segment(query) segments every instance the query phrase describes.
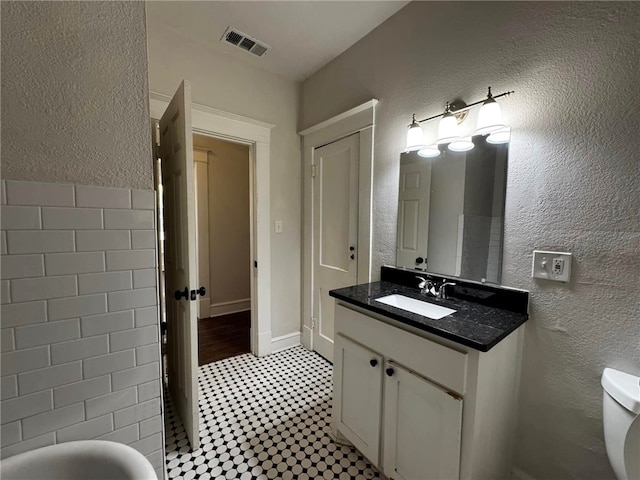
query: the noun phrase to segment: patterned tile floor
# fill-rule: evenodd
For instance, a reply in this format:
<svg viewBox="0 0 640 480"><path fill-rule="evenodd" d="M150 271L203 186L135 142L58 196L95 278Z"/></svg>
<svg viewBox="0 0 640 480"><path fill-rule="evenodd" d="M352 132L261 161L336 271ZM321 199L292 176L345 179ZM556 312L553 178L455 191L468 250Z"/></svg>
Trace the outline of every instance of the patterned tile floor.
<svg viewBox="0 0 640 480"><path fill-rule="evenodd" d="M298 346L263 358L257 358L247 354L204 365L198 370L201 448L192 452L179 418L175 413L170 401L166 400L165 410L167 467L169 478L184 479L294 479L298 480L319 479L359 480L381 478L376 470L353 448L335 444L330 436L332 381L332 365L315 353Z"/></svg>

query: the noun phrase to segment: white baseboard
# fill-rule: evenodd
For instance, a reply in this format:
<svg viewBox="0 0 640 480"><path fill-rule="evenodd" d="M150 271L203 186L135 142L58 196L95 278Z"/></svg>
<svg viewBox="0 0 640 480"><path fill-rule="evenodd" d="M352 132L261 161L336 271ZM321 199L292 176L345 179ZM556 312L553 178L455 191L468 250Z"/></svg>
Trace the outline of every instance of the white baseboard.
<svg viewBox="0 0 640 480"><path fill-rule="evenodd" d="M221 302L214 304L210 304L210 317L214 317L251 310L251 298L246 298L248 299L243 299L225 302Z"/></svg>
<svg viewBox="0 0 640 480"><path fill-rule="evenodd" d="M313 336L313 332L312 328L306 325L303 325L302 329L301 338L301 342L303 346L309 350L313 350L313 341L312 343Z"/></svg>
<svg viewBox="0 0 640 480"><path fill-rule="evenodd" d="M275 353L284 350L300 345L300 339L301 335L300 332L295 332L278 337L272 338L271 343L271 353Z"/></svg>
<svg viewBox="0 0 640 480"><path fill-rule="evenodd" d="M512 468L512 473L511 480L536 480L536 479L523 471L515 467Z"/></svg>

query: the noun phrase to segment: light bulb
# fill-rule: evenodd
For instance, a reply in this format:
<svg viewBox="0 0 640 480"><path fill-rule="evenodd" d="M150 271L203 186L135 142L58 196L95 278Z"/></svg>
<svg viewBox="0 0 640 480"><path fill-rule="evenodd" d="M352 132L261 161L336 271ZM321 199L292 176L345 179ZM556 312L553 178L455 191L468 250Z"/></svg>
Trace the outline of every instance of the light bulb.
<svg viewBox="0 0 640 480"><path fill-rule="evenodd" d="M429 158L431 158L439 156L441 152L436 144L434 144L421 149L417 152L419 156Z"/></svg>
<svg viewBox="0 0 640 480"><path fill-rule="evenodd" d="M502 121L501 109L499 104L492 98L491 89L489 86L487 99L479 110L477 123L476 134L482 135L499 130L505 127Z"/></svg>
<svg viewBox="0 0 640 480"><path fill-rule="evenodd" d="M502 144L510 142L510 127L506 127L502 129L492 133L486 137L486 141L491 144Z"/></svg>
<svg viewBox="0 0 640 480"><path fill-rule="evenodd" d="M458 124L456 119L453 114L449 112L447 106L447 111L439 123L437 142L438 144L447 143L451 142L459 137L458 130Z"/></svg>
<svg viewBox="0 0 640 480"><path fill-rule="evenodd" d="M414 114L412 123L407 133L407 140L405 150L406 152L418 150L424 148L425 144L424 137L424 133L422 129L415 119L415 115Z"/></svg>
<svg viewBox="0 0 640 480"><path fill-rule="evenodd" d="M453 141L448 145L448 149L455 152L464 152L472 150L475 146L470 137L463 138L459 138Z"/></svg>

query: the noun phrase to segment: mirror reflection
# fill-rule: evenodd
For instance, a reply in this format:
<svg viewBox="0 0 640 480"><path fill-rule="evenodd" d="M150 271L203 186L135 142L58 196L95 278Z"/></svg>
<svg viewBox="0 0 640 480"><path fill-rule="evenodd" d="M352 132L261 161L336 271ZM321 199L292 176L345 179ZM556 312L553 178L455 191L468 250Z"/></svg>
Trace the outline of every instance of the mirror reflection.
<svg viewBox="0 0 640 480"><path fill-rule="evenodd" d="M470 280L497 283L501 281L508 143L493 144L486 141L487 136L473 136L474 149L466 152L454 152L441 145L441 154L434 158L423 158L415 152L401 153L397 237L397 265L443 275L459 277Z"/></svg>

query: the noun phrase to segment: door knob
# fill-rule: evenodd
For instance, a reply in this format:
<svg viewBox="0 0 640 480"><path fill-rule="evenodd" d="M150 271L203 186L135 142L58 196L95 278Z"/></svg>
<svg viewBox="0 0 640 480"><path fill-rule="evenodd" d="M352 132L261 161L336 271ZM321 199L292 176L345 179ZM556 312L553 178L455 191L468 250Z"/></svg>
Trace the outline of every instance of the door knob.
<svg viewBox="0 0 640 480"><path fill-rule="evenodd" d="M187 300L189 295L189 291L187 287L185 287L183 291L177 290L174 293L174 299L178 301L179 301L183 296L185 300Z"/></svg>
<svg viewBox="0 0 640 480"><path fill-rule="evenodd" d="M370 363L371 367L376 367L378 363L378 360L376 359L371 359L369 363Z"/></svg>
<svg viewBox="0 0 640 480"><path fill-rule="evenodd" d="M393 376L393 375L395 372L393 368L390 367L385 370L386 375L390 377Z"/></svg>
<svg viewBox="0 0 640 480"><path fill-rule="evenodd" d="M201 286L197 291L197 292L200 296L204 296L206 294L206 290L204 286Z"/></svg>
<svg viewBox="0 0 640 480"><path fill-rule="evenodd" d="M419 265L423 263L424 261L423 257L417 257L415 261L415 263Z"/></svg>
<svg viewBox="0 0 640 480"><path fill-rule="evenodd" d="M355 249L355 247L354 246L350 246L349 249L350 251L354 251Z"/></svg>

